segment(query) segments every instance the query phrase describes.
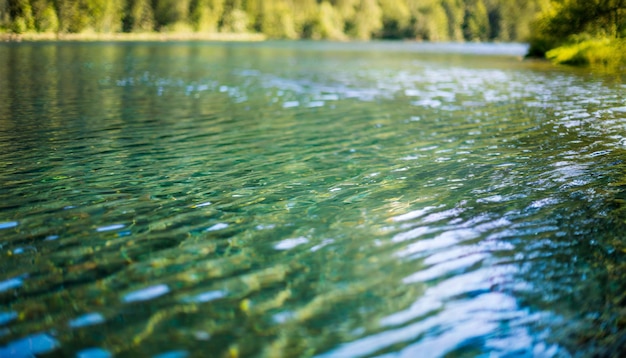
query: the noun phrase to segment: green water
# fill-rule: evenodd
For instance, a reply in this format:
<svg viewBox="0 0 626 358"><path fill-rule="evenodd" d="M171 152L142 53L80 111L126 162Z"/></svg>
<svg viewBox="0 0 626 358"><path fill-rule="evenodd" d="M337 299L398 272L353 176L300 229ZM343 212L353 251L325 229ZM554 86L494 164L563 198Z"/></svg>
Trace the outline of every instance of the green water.
<svg viewBox="0 0 626 358"><path fill-rule="evenodd" d="M0 356L155 357L340 357L611 356L626 352L626 213L623 206L626 199L626 86L621 75L602 76L520 59L526 48L516 45L437 45L398 43L269 43L253 44L170 43L0 44Z"/></svg>

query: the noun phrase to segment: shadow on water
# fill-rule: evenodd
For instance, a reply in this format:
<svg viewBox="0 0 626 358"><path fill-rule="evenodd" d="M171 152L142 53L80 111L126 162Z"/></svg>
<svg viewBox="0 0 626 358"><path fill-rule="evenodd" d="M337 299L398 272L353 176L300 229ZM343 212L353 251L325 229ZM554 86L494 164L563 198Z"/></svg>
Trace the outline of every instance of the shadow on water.
<svg viewBox="0 0 626 358"><path fill-rule="evenodd" d="M606 163L603 183L610 193L604 200L593 200L578 193L572 193L568 198L568 205L555 211L555 222L563 231L545 241L522 250L525 259L521 261L520 279L532 285L515 292L522 303L534 310L550 310L558 315L558 320L538 321L537 326L550 332L549 340L561 344L571 352L589 356L621 356L626 350L626 333L624 329L626 310L624 271L626 260L626 243L622 233L625 228L625 195L623 178L626 173L622 158ZM625 154L622 149L617 159ZM603 175L601 169L595 175Z"/></svg>

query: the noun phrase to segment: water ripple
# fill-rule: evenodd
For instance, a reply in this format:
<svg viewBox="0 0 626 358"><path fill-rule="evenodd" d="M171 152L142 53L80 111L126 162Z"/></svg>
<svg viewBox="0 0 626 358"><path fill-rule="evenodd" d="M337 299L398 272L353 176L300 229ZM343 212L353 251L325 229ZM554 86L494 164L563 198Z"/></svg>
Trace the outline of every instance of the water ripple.
<svg viewBox="0 0 626 358"><path fill-rule="evenodd" d="M0 314L0 354L103 356L194 356L209 351L221 356L437 356L475 354L538 356L610 355L621 348L610 331L621 318L624 286L620 275L625 248L619 235L624 222L624 87L613 82L502 56L420 53L410 45L380 52L354 45L313 44L307 49L284 44L196 44L70 45L13 46L0 60L0 77L11 89L0 93L0 254L0 300L6 308ZM34 76L13 78L19 72Z"/></svg>

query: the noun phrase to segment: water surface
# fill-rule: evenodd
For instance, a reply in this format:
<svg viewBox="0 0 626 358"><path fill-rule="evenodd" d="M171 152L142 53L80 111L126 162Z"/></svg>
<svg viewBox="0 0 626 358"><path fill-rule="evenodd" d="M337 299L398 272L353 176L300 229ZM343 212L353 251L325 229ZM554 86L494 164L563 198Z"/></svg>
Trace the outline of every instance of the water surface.
<svg viewBox="0 0 626 358"><path fill-rule="evenodd" d="M621 76L608 77L521 59L524 45L471 45L287 43L236 44L193 43L66 43L0 44L0 356L60 355L83 357L186 357L368 357L581 356L618 354L625 351L625 215L626 87Z"/></svg>

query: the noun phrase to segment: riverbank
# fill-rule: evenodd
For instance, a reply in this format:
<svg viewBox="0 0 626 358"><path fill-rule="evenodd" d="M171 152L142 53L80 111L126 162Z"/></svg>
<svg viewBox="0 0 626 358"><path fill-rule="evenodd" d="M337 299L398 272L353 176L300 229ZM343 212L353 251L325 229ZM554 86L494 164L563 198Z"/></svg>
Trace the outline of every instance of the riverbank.
<svg viewBox="0 0 626 358"><path fill-rule="evenodd" d="M601 67L608 69L618 70L626 68L626 39L619 39L597 38L559 46L546 52L545 57L553 63L558 64L581 66Z"/></svg>
<svg viewBox="0 0 626 358"><path fill-rule="evenodd" d="M86 33L26 33L22 34L6 33L0 33L0 41L5 42L40 41L144 41L262 41L266 39L265 35L257 33L168 33L164 32L136 33L98 33L88 32Z"/></svg>

